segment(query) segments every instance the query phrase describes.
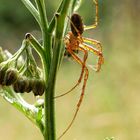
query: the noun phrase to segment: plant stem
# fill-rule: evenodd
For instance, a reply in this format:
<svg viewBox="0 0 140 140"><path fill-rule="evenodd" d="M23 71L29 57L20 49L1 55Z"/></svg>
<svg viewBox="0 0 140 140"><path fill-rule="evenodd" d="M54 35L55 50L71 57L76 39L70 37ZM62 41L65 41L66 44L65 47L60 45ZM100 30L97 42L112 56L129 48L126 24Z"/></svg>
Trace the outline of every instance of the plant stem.
<svg viewBox="0 0 140 140"><path fill-rule="evenodd" d="M64 47L62 46L62 42L64 34L66 30L67 22L65 22L66 17L70 11L71 13L76 0L62 0L57 11L57 13L53 18L51 22L49 28L48 25L47 17L46 13L45 2L44 0L35 0L37 6L37 10L30 4L28 0L22 0L27 3L26 4L27 8L30 9L30 10L35 17L39 24L41 28L43 40L43 46L42 46L37 42L33 36L30 37L30 41L31 45L36 46L35 49L37 49L36 51L40 54L43 65L45 80L47 87L45 91L45 125L44 123L45 128L43 133L44 137L44 140L56 140L55 129L55 104L54 100L55 88L56 78L58 69L63 56ZM52 32L55 31L54 42L52 43ZM53 51L52 49L52 45L53 43ZM29 8L31 7L32 9ZM38 17L39 14L39 19Z"/></svg>
<svg viewBox="0 0 140 140"><path fill-rule="evenodd" d="M62 9L58 15L56 17L56 27L55 38L53 52L53 56L52 61L50 66L50 70L47 84L47 88L45 94L45 125L44 140L56 140L55 127L55 104L54 100L55 86L57 71L60 63L59 63L62 53L61 53L63 49L62 43L62 39L64 34L64 27L65 19L69 9L71 2L71 0L63 0L63 5Z"/></svg>
<svg viewBox="0 0 140 140"><path fill-rule="evenodd" d="M47 29L48 31L48 23L47 19L46 10L45 1L43 0L36 0L36 4L39 12L41 24L41 28L43 41L43 46L45 53L45 57L47 65L45 65L47 68L47 73L44 73L47 75L44 75L48 78L50 68L51 58L51 46L52 48L51 43L51 36L48 32Z"/></svg>

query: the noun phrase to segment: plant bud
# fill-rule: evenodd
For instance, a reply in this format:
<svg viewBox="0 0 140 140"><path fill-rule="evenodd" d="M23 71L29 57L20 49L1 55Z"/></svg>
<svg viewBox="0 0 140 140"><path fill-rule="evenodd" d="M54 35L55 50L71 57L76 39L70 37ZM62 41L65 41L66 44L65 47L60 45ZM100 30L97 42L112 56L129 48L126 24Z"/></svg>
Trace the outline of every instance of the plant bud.
<svg viewBox="0 0 140 140"><path fill-rule="evenodd" d="M39 96L37 95L42 96L45 90L45 85L43 80L36 80L34 81L33 92L35 96Z"/></svg>
<svg viewBox="0 0 140 140"><path fill-rule="evenodd" d="M14 83L17 79L18 78L18 74L16 70L17 69L8 69L6 72L4 79L4 85L9 86L13 84L14 84Z"/></svg>
<svg viewBox="0 0 140 140"><path fill-rule="evenodd" d="M19 77L21 78L18 78L16 82L13 84L13 88L16 93L24 93L25 92L27 87L28 87L29 83L27 79L23 77Z"/></svg>
<svg viewBox="0 0 140 140"><path fill-rule="evenodd" d="M32 91L34 85L34 81L32 79L28 79L29 84L28 85L25 90L25 92L27 92L28 93Z"/></svg>

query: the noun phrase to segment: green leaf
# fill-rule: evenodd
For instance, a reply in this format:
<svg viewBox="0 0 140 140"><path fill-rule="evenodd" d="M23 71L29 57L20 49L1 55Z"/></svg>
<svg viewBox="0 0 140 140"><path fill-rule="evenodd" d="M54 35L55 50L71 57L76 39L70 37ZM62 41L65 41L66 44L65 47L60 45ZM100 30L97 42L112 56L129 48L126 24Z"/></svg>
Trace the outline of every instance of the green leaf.
<svg viewBox="0 0 140 140"><path fill-rule="evenodd" d="M41 23L39 15L39 13L32 3L31 4L30 0L21 0L26 7L31 13L34 17L38 23L41 28Z"/></svg>

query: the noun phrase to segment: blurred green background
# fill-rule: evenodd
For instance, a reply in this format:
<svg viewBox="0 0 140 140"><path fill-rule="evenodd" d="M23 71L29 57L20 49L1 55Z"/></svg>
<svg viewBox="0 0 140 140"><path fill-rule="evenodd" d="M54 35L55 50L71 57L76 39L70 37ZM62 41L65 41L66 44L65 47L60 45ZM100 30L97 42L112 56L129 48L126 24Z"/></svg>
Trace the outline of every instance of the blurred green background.
<svg viewBox="0 0 140 140"><path fill-rule="evenodd" d="M108 0L99 0L99 26L95 29L84 32L84 36L96 39L102 43L105 60L105 62L100 73L96 73L90 69L90 73L86 89L86 94L77 118L71 129L62 139L69 140L102 140L107 137L113 137L117 140L140 140L140 65L140 45L139 41L140 37L140 20L139 16L140 8L140 0L120 0L116 1ZM38 26L31 15L20 1L16 0L8 1L4 0L0 0L0 46L8 50L13 53L18 49L26 32L31 32L36 35L40 34ZM19 112L0 97L0 139L11 140L44 140L38 129L26 118ZM57 134L60 135L68 125L73 116L80 93L81 89L81 85L77 89L70 94L56 101L56 122ZM56 93L59 94L63 93L72 87L78 78L81 68L78 64L71 60L64 58L64 60L59 71L57 80ZM93 22L94 14L94 5L92 5L92 0L83 0L82 5L78 12L83 18L84 24L90 24ZM50 20L56 8L61 0L47 0L47 11L48 17ZM89 54L88 63L95 64L95 57L91 54ZM29 100L35 101L32 95Z"/></svg>

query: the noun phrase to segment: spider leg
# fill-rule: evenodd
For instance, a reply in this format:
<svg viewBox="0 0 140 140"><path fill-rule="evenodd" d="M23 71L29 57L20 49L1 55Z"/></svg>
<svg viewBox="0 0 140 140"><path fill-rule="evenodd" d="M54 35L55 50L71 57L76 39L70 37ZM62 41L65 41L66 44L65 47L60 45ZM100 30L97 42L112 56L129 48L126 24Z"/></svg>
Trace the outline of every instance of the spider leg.
<svg viewBox="0 0 140 140"><path fill-rule="evenodd" d="M77 87L81 82L83 77L85 65L86 59L87 61L88 54L86 50L81 47L77 48L85 53L84 54L83 61L72 51L68 49L68 51L75 60L81 65L82 65L81 73L79 78L76 84L69 90L65 93L62 94L55 97L53 98L58 98L64 96L69 93Z"/></svg>
<svg viewBox="0 0 140 140"><path fill-rule="evenodd" d="M101 67L101 66L104 62L104 60L102 52L102 47L100 42L99 41L87 38L83 38L84 42L87 42L92 44L96 46L96 48L94 48L91 46L87 44L83 44L85 43L81 44L81 48L82 47L87 50L93 53L98 56L98 61L96 67L95 67L97 72L100 71Z"/></svg>
<svg viewBox="0 0 140 140"><path fill-rule="evenodd" d="M82 102L84 95L86 85L88 77L89 74L88 69L84 63L84 68L85 72L83 86L82 85L82 90L79 101L78 102L76 110L72 119L66 130L61 134L57 140L58 140L63 136L64 136L65 133L69 130L73 123L77 115L80 108L80 106ZM71 54L76 61L77 61L78 57L73 53ZM80 49L82 52L83 50L86 56L87 52L87 51L80 47ZM82 61L77 62L80 63L83 67L83 65Z"/></svg>
<svg viewBox="0 0 140 140"><path fill-rule="evenodd" d="M95 23L94 21L93 25L90 25L86 26L85 24L84 30L92 29L97 27L98 23L98 0L93 0L93 1L95 5Z"/></svg>
<svg viewBox="0 0 140 140"><path fill-rule="evenodd" d="M97 40L89 38L82 37L83 41L87 43L89 43L93 45L95 45L95 46L98 50L102 52L102 47L101 43Z"/></svg>

